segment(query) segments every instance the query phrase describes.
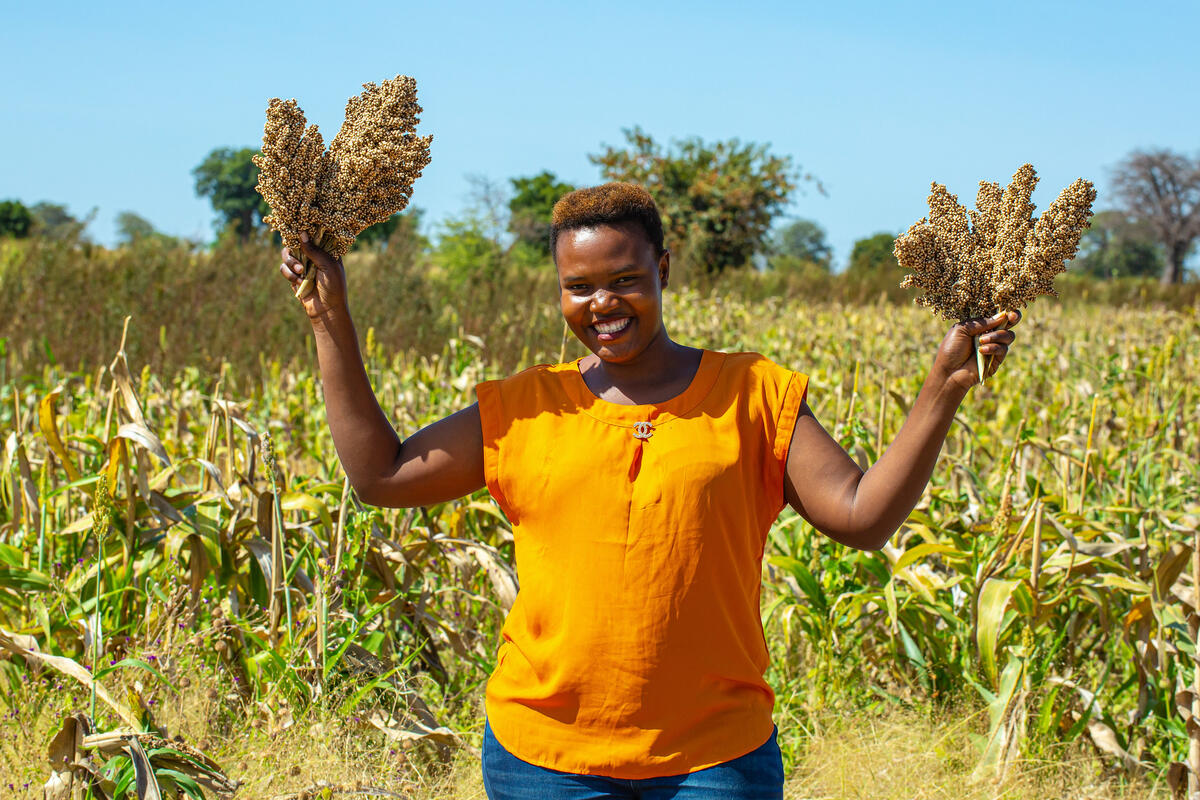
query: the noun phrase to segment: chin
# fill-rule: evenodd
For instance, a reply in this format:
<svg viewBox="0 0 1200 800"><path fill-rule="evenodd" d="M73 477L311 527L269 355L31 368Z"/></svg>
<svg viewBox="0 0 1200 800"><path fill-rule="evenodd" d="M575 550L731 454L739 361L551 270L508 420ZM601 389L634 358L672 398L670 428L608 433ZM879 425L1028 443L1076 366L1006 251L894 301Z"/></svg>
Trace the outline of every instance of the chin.
<svg viewBox="0 0 1200 800"><path fill-rule="evenodd" d="M620 364L629 362L636 359L645 349L645 343L631 343L627 346L622 342L620 347L611 347L606 343L598 342L595 347L589 347L590 351L603 361L607 363Z"/></svg>

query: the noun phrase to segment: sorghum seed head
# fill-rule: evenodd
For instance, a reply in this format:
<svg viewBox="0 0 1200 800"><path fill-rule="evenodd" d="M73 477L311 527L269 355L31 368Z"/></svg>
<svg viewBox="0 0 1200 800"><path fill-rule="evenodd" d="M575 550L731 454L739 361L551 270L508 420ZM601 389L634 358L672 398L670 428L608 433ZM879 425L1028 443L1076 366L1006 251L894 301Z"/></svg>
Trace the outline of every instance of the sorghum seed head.
<svg viewBox="0 0 1200 800"><path fill-rule="evenodd" d="M1022 308L1042 293L1054 295L1053 279L1077 253L1080 236L1088 226L1096 193L1092 183L1079 178L1061 194L1040 217L1034 220L1031 196L1038 179L1032 166L1026 163L1015 173L1008 187L1002 191L997 183L981 182L974 211L969 212L941 185L934 183L928 201L931 212L896 240L894 253L901 267L909 270L900 286L922 290L915 301L954 321Z"/></svg>

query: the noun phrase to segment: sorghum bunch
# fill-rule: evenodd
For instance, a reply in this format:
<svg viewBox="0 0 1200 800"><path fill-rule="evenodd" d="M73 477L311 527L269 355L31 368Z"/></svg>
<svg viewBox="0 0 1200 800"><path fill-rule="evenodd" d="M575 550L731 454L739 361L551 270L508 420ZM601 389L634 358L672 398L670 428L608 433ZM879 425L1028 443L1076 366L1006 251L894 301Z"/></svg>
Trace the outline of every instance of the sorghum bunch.
<svg viewBox="0 0 1200 800"><path fill-rule="evenodd" d="M269 103L264 131L262 153L253 159L260 171L256 188L272 209L272 214L263 220L280 234L284 244L293 252L300 253L300 232L314 233L325 226L327 215L314 206L319 177L325 169L326 154L323 139L316 125L306 126L305 115L294 99L285 101L274 97Z"/></svg>
<svg viewBox="0 0 1200 800"><path fill-rule="evenodd" d="M433 136L418 137L415 132L422 109L416 102L416 82L408 76L398 76L379 85L367 82L362 93L348 100L343 126L327 150L316 125L307 126L305 117L295 100L272 99L268 105L262 153L253 160L260 170L257 189L271 207L273 213L264 219L294 253L301 253L300 234L306 232L317 245L338 259L346 253L362 230L405 209L411 197L413 184L430 161L429 147ZM311 264L296 295L303 297L311 285Z"/></svg>
<svg viewBox="0 0 1200 800"><path fill-rule="evenodd" d="M1053 285L1054 278L1076 254L1081 234L1088 227L1096 194L1093 184L1080 178L1066 188L1041 216L1035 220L1030 199L1038 178L1031 164L1025 164L1015 173L1009 186L1002 191L998 183L980 182L975 211L968 212L944 186L934 182L928 201L930 212L896 240L894 252L900 266L910 271L900 286L922 290L915 301L954 321L1022 308L1041 294L1056 295Z"/></svg>

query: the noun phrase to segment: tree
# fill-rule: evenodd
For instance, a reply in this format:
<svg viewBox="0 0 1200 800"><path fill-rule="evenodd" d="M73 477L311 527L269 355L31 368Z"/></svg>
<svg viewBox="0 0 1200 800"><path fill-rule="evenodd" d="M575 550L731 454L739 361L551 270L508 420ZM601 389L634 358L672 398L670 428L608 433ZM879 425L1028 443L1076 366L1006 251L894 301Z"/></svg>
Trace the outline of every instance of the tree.
<svg viewBox="0 0 1200 800"><path fill-rule="evenodd" d="M1108 210L1096 213L1092 218L1090 227L1081 238L1079 251L1073 271L1100 278L1161 276L1165 265L1161 249L1155 240L1153 232L1143 223L1132 220L1122 211Z"/></svg>
<svg viewBox="0 0 1200 800"><path fill-rule="evenodd" d="M737 139L709 144L695 137L675 142L666 150L638 127L624 131L628 146L624 149L608 147L603 154L589 156L608 180L628 181L642 185L652 194L662 214L668 245L686 245L691 258L711 273L744 266L755 252L764 249L772 221L783 210L798 180L789 157L770 155L765 145L742 143Z"/></svg>
<svg viewBox="0 0 1200 800"><path fill-rule="evenodd" d="M411 206L404 211L393 215L388 219L370 226L363 230L356 239L356 244L384 248L390 248L393 242L403 239L412 241L422 247L428 246L428 241L418 232L423 215L423 209Z"/></svg>
<svg viewBox="0 0 1200 800"><path fill-rule="evenodd" d="M514 193L509 202L509 229L517 238L546 256L550 256L549 241L553 206L560 197L576 188L570 184L559 181L554 173L545 170L537 175L510 179Z"/></svg>
<svg viewBox="0 0 1200 800"><path fill-rule="evenodd" d="M157 232L152 223L134 212L130 211L122 211L116 216L117 242L123 244L131 244L137 241L155 236Z"/></svg>
<svg viewBox="0 0 1200 800"><path fill-rule="evenodd" d="M828 272L832 257L832 250L826 239L826 232L815 222L808 219L798 219L775 232L772 244L772 254L774 258L784 257L811 263Z"/></svg>
<svg viewBox="0 0 1200 800"><path fill-rule="evenodd" d="M854 244L851 252L847 272L854 274L860 274L885 270L899 270L899 265L893 253L895 237L892 233L881 232L868 237L857 240Z"/></svg>
<svg viewBox="0 0 1200 800"><path fill-rule="evenodd" d="M1163 247L1167 263L1160 280L1165 284L1177 284L1183 282L1185 261L1200 234L1200 159L1193 159L1166 149L1148 151L1134 151L1116 166L1112 175L1114 190L1124 211L1135 220L1144 223Z"/></svg>
<svg viewBox="0 0 1200 800"><path fill-rule="evenodd" d="M134 212L126 210L119 213L116 218L117 236L117 244L132 245L143 242L151 242L170 247L181 244L181 239L165 234L155 229L152 223Z"/></svg>
<svg viewBox="0 0 1200 800"><path fill-rule="evenodd" d="M28 208L19 201L15 200L0 201L0 237L24 238L28 236L33 223L33 218Z"/></svg>
<svg viewBox="0 0 1200 800"><path fill-rule="evenodd" d="M65 205L42 201L29 208L32 217L31 234L40 238L61 241L76 240L82 238L84 231L95 215L95 208L82 221L70 214Z"/></svg>
<svg viewBox="0 0 1200 800"><path fill-rule="evenodd" d="M214 149L193 171L197 196L209 198L218 217L218 227L222 229L233 227L241 241L247 241L254 231L262 227L262 217L271 213L269 207L255 189L259 170L251 160L256 151L251 148L236 149L225 147Z"/></svg>

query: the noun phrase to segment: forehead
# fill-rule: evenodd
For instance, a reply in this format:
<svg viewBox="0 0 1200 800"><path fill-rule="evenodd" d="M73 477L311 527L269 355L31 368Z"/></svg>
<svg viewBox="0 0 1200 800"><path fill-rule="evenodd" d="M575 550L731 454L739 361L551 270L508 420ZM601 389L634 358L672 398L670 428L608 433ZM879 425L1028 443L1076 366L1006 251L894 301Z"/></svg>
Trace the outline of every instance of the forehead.
<svg viewBox="0 0 1200 800"><path fill-rule="evenodd" d="M654 268L658 260L648 239L639 225L632 223L624 223L616 225L603 224L564 231L558 237L555 254L560 273L567 269L574 271L591 267L613 267L618 261L622 265L634 265Z"/></svg>

